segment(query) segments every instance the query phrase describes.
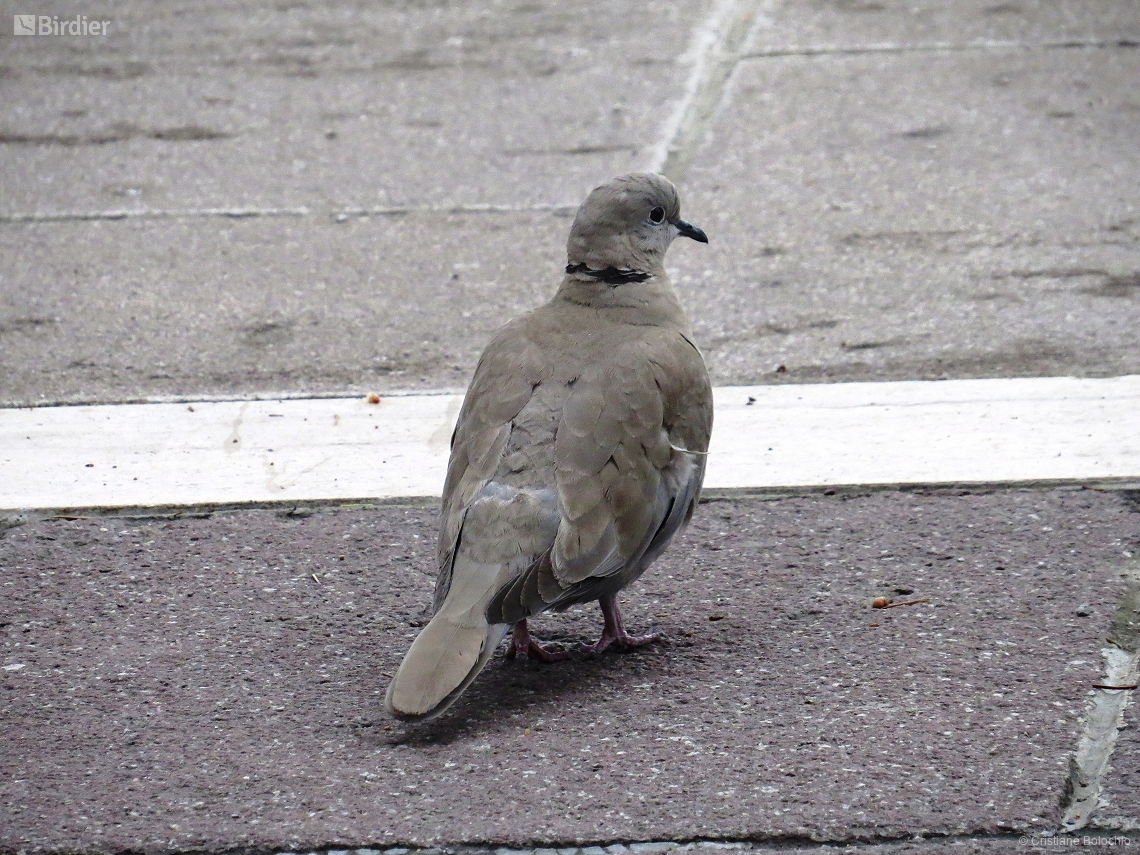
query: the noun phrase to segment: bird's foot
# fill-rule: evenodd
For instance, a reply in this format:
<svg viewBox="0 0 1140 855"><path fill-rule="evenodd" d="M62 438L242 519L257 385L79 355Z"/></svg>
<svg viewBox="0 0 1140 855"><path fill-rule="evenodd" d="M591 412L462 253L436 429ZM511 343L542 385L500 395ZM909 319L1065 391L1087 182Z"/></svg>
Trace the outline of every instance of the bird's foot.
<svg viewBox="0 0 1140 855"><path fill-rule="evenodd" d="M607 628L597 643L590 645L584 643L580 644L580 651L601 653L613 646L620 650L626 650L644 646L657 641L662 637L660 633L652 633L644 635L630 635L623 629L619 632L612 632Z"/></svg>
<svg viewBox="0 0 1140 855"><path fill-rule="evenodd" d="M600 604L603 614L605 623L602 635L598 642L593 645L580 644L581 652L590 652L601 653L614 645L620 650L627 650L647 645L660 639L662 634L654 633L639 636L631 635L625 630L621 614L616 602L616 595L610 595L600 599Z"/></svg>
<svg viewBox="0 0 1140 855"><path fill-rule="evenodd" d="M529 658L548 663L567 659L571 656L568 651L558 650L545 646L536 640L530 635L526 620L517 621L513 628L511 641L506 652L506 659L513 659L520 654L524 654Z"/></svg>

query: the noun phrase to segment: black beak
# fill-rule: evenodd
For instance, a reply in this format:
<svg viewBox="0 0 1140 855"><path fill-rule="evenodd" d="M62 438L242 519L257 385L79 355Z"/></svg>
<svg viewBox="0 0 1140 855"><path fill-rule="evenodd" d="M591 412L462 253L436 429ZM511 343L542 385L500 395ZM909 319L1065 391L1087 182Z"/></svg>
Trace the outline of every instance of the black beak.
<svg viewBox="0 0 1140 855"><path fill-rule="evenodd" d="M681 219L677 219L670 222L678 229L679 234L685 236L702 243L708 243L708 238L704 231L697 227Z"/></svg>

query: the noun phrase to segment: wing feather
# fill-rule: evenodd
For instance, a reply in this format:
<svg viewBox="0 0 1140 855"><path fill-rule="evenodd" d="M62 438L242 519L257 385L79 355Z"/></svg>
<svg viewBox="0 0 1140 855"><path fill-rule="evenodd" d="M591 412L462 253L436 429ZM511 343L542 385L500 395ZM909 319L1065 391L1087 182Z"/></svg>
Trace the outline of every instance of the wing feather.
<svg viewBox="0 0 1140 855"><path fill-rule="evenodd" d="M492 342L478 368L467 398L496 398L495 404L465 403L455 434L444 500L438 591L444 596L450 583L449 563L464 531L474 523L464 513L484 491L495 489L505 473L546 472L556 497L548 542L533 541L511 563L519 570L491 597L486 616L491 623L510 623L545 610L559 610L621 589L642 573L690 518L698 501L711 425L711 391L701 355L687 338L671 330L649 330L644 338L615 345L605 359L592 359L581 374L570 377L557 394L538 389L557 369L543 365L523 347L510 356ZM550 447L534 440L548 435ZM479 526L480 538L492 537Z"/></svg>

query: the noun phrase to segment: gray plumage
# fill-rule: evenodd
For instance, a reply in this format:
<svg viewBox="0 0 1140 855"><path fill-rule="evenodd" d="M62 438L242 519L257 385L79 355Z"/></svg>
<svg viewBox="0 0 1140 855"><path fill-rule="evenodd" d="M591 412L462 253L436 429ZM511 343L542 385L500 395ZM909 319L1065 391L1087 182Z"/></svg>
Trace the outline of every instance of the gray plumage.
<svg viewBox="0 0 1140 855"><path fill-rule="evenodd" d="M616 593L638 578L690 519L699 498L712 422L712 399L708 373L662 263L669 244L679 233L707 243L704 233L681 219L677 190L662 176L640 173L620 177L595 189L578 210L569 238L567 274L552 301L502 327L483 352L459 414L443 496L434 616L410 647L386 694L386 707L394 714L409 719L427 719L442 712L469 686L514 624L516 650L549 659L551 654L527 636L525 619L539 613L600 599L607 625L597 648L634 646L651 639L627 635L616 607Z"/></svg>

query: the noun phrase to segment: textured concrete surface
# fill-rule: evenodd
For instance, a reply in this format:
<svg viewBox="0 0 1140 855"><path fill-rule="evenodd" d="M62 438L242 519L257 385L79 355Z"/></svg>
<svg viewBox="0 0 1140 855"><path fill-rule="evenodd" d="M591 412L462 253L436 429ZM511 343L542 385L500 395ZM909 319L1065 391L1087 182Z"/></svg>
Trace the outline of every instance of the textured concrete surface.
<svg viewBox="0 0 1140 855"><path fill-rule="evenodd" d="M4 404L68 400L123 401L154 395L264 391L324 392L398 388L463 388L488 335L506 319L547 299L564 263L569 216L544 213L426 215L356 218L339 223L332 218L181 219L0 225L0 250L7 261L0 293Z"/></svg>
<svg viewBox="0 0 1140 855"><path fill-rule="evenodd" d="M41 2L34 10L2 0L0 17L0 405L282 391L322 394L463 386L484 340L504 318L547 298L557 283L570 210L593 185L621 171L648 166L673 139L683 139L685 214L710 232L710 247L678 247L669 257L717 384L1136 372L1140 298L1138 4L1124 0L700 2L304 3ZM288 519L263 510L175 520L82 519L27 522L0 535L0 851L204 851L445 841L486 844L747 836L765 839L747 851L839 852L847 841L871 841L864 854L1057 851L1031 834L1054 824L1102 643L1124 586L1118 563L1140 547L1134 496L1087 491L1003 492L981 495L895 493L704 504L692 531L628 597L630 624L664 630L667 642L629 657L580 658L551 668L495 662L455 714L420 732L386 731L378 698L428 599L433 510L353 510ZM1118 828L1136 828L1136 732L1129 708L1105 788ZM11 13L110 18L108 39L11 37ZM598 615L583 611L540 623L542 635L567 642L595 635ZM739 52L720 36L716 21L755 19ZM878 613L866 607L878 593L931 601ZM1097 845L1097 851L1138 851L1134 842Z"/></svg>
<svg viewBox="0 0 1140 855"><path fill-rule="evenodd" d="M649 166L684 92L714 4L598 2L583 5L503 4L498 7L342 4L251 10L235 2L184 10L167 4L129 3L90 9L118 21L107 40L3 37L0 210L0 403L114 401L151 395L463 387L482 343L503 320L545 299L557 286L571 210L593 185L619 172ZM710 247L675 247L669 260L717 384L1065 374L1108 375L1140 371L1131 329L1140 326L1140 232L1134 203L1140 188L1140 108L1132 84L1140 70L1140 12L1134 3L759 3L739 2L757 16L717 109L686 136L699 143L682 183L686 215L710 231ZM406 207L406 215L337 221L337 212ZM75 220L70 215L116 216L121 210L158 220ZM446 212L455 205L500 205L505 210L461 215ZM19 218L46 212L65 219L28 223ZM212 210L264 215L237 221Z"/></svg>
<svg viewBox="0 0 1140 855"><path fill-rule="evenodd" d="M1095 846L1100 851L1131 853L1135 838L1124 834L1096 832L1082 837L1041 837L1006 834L968 837L938 837L931 839L918 835L913 839L880 844L860 842L852 843L797 844L790 842L772 845L735 841L703 841L681 844L670 841L657 841L627 844L614 844L604 847L561 847L557 849L517 850L502 848L493 850L467 849L465 855L484 855L493 852L497 855L621 855L742 855L825 855L838 852L857 853L861 855L1011 855L1015 853L1054 851L1063 846L1078 848ZM381 850L366 849L339 850L344 855L407 855L408 851L400 846Z"/></svg>
<svg viewBox="0 0 1140 855"><path fill-rule="evenodd" d="M1140 729L1137 724L1139 694L1135 688L1108 695L1124 695L1127 699L1120 721L1116 744L1109 761L1110 767L1104 781L1101 797L1103 803L1092 820L1095 827L1122 831L1140 840ZM1123 599L1114 622L1110 638L1121 655L1134 654L1140 645L1140 550L1132 550L1135 556L1129 570L1132 581ZM1128 493L1133 510L1140 512L1140 493ZM1135 682L1134 677L1111 681L1113 685L1129 685Z"/></svg>
<svg viewBox="0 0 1140 855"><path fill-rule="evenodd" d="M577 4L364 2L257 4L218 2L187 8L177 2L91 2L83 14L112 21L108 38L12 38L10 14L25 7L4 2L4 108L0 131L3 159L22 168L5 172L2 212L90 211L110 208L187 210L216 207L360 206L394 204L578 202L583 187L637 166L640 152L653 139L688 70L678 59L711 4L705 2L598 0ZM75 14L71 4L60 4L39 13Z"/></svg>
<svg viewBox="0 0 1140 855"><path fill-rule="evenodd" d="M776 0L763 6L765 14L760 26L754 28L747 50L753 52L819 48L860 49L869 46L887 47L924 46L949 44L958 46L1010 42L1029 45L1096 41L1121 42L1137 41L1140 30L1135 8L1126 3L1106 3L1095 0L1066 0L1063 4L1046 0L1015 0L1009 3L992 0L956 0L952 4L930 0Z"/></svg>
<svg viewBox="0 0 1140 855"><path fill-rule="evenodd" d="M168 521L101 518L32 522L9 530L1 540L4 716L13 723L0 749L0 847L14 849L164 850L454 843L521 844L736 837L848 840L1049 829L1054 822L1084 706L1100 671L1099 650L1122 588L1121 555L1140 539L1140 515L1117 493L1063 490L979 494L927 492L711 502L702 506L692 528L625 599L629 625L664 632L668 640L637 654L590 657L550 666L495 660L452 714L409 732L383 718L381 695L430 598L435 511L404 508L330 512L298 519L258 510ZM567 644L591 638L601 627L595 609L537 621L538 636ZM882 611L868 607L879 596L929 601Z"/></svg>
<svg viewBox="0 0 1140 855"><path fill-rule="evenodd" d="M1137 709L1134 690L1133 699L1126 711L1125 727L1121 729L1111 760L1111 769L1106 781L1104 805L1098 813L1096 821L1098 827L1117 827L1132 834L1140 845L1140 770L1140 730L1136 723Z"/></svg>
<svg viewBox="0 0 1140 855"><path fill-rule="evenodd" d="M787 382L833 378L883 379L1132 372L1140 363L1132 332L1140 323L1140 229L1135 200L1140 182L1140 150L1132 143L1140 126L1140 105L1127 82L1140 75L1140 51L1099 49L792 56L747 60L739 65L686 181L687 203L717 240L714 253L686 255L674 262L702 345L719 379L761 375Z"/></svg>

